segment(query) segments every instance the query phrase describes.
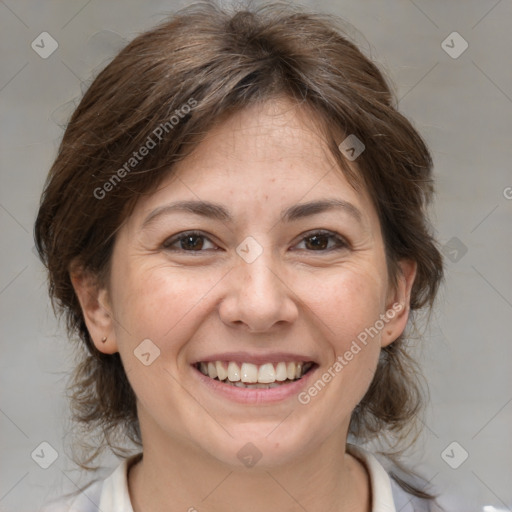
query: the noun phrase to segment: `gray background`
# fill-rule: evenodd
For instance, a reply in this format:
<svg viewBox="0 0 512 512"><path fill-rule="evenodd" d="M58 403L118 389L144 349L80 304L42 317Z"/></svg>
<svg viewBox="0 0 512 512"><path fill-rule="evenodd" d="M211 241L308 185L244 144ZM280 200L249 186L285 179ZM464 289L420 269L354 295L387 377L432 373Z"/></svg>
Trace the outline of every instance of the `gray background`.
<svg viewBox="0 0 512 512"><path fill-rule="evenodd" d="M512 382L511 361L512 275L510 268L512 249L512 148L510 141L512 122L512 5L510 1L328 0L302 3L343 17L359 30L351 33L366 54L374 56L396 85L401 111L411 118L432 149L439 191L432 216L440 242L445 245L447 277L420 354L431 393L431 404L426 412L424 436L410 456L429 479L445 492L448 511L510 510L512 506ZM0 101L2 114L0 220L2 237L0 284L2 358L0 414L1 442L0 511L38 510L43 501L88 479L73 468L64 446L67 410L63 390L73 359L62 329L54 318L47 296L44 270L33 252L32 228L45 176L56 154L62 127L91 77L128 40L161 20L165 13L185 5L185 1L66 1L0 0L0 34L3 54L0 69ZM30 47L33 40L45 30L58 42L58 49L45 60ZM42 469L30 455L45 440L60 453L49 469ZM470 46L457 59L449 56L441 43L456 30ZM470 456L455 470L440 455L453 442L444 458L455 466L466 451ZM453 53L461 50L460 40L447 39ZM107 470L118 463L113 456L103 459Z"/></svg>

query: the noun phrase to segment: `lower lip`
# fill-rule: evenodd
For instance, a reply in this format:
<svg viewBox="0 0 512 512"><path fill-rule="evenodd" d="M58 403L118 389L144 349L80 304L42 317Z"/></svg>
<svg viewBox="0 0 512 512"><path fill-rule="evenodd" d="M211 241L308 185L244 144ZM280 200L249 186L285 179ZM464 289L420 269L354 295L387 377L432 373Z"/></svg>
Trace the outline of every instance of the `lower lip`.
<svg viewBox="0 0 512 512"><path fill-rule="evenodd" d="M246 404L262 404L273 403L283 401L299 394L303 388L307 387L309 381L311 377L316 371L318 367L316 366L311 369L300 379L288 384L283 384L278 387L267 389L254 389L237 387L211 378L205 375L192 365L193 372L199 379L204 384L215 393L219 394L235 402Z"/></svg>

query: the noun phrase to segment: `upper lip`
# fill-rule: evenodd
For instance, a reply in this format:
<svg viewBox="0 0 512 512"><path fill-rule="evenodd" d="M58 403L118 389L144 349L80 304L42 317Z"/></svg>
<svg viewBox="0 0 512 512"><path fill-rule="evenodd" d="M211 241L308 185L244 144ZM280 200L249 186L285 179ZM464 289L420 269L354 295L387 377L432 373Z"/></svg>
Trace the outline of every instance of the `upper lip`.
<svg viewBox="0 0 512 512"><path fill-rule="evenodd" d="M291 362L315 362L314 358L307 355L281 352L267 353L259 353L259 354L243 352L225 352L210 355L199 358L192 363L193 365L202 362L226 361L240 363L250 363L258 365L268 363Z"/></svg>

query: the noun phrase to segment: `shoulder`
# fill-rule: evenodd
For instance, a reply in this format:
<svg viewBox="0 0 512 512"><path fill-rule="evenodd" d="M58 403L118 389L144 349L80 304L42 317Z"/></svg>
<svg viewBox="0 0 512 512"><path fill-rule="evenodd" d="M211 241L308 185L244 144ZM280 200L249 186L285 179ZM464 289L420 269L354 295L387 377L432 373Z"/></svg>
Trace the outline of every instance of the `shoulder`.
<svg viewBox="0 0 512 512"><path fill-rule="evenodd" d="M98 512L99 510L108 511L113 510L127 512L133 512L130 501L127 480L127 470L130 465L139 458L141 454L138 454L122 461L110 474L107 478L94 481L84 488L68 496L46 504L39 512Z"/></svg>
<svg viewBox="0 0 512 512"><path fill-rule="evenodd" d="M443 512L443 510L434 500L419 498L406 491L391 477L390 479L394 503L397 511L404 512ZM420 479L414 479L414 481L408 481L417 488L424 490L427 490L427 481Z"/></svg>
<svg viewBox="0 0 512 512"><path fill-rule="evenodd" d="M133 512L128 491L128 469L131 464L140 459L143 454L139 453L122 461L117 467L113 469L108 477L91 482L87 487L81 489L73 494L47 504L44 507L40 512L98 512L99 510L108 511L113 510L127 512Z"/></svg>
<svg viewBox="0 0 512 512"><path fill-rule="evenodd" d="M90 483L86 488L76 492L71 495L54 500L46 504L39 512L98 512L98 506L101 496L104 483L104 479Z"/></svg>
<svg viewBox="0 0 512 512"><path fill-rule="evenodd" d="M410 486L425 491L430 491L427 481L418 476L413 476L405 473L388 461L357 445L347 444L347 452L358 458L366 466L370 479L373 504L372 511L401 512L442 512L434 500L430 499L419 498L408 492L395 480L394 475L398 476L401 480Z"/></svg>

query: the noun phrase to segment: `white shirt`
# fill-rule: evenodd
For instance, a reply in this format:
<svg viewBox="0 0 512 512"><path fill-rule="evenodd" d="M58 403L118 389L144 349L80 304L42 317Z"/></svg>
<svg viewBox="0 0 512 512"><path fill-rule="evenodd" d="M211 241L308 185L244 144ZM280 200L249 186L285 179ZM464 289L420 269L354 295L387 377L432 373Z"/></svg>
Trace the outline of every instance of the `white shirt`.
<svg viewBox="0 0 512 512"><path fill-rule="evenodd" d="M46 505L40 512L133 512L128 487L128 468L141 455L139 454L124 460L106 479L95 482L77 496ZM416 498L405 492L388 474L382 465L374 455L360 447L347 443L347 452L360 460L366 467L370 478L371 488L372 512L435 512L439 509L433 504L429 505L427 501Z"/></svg>

